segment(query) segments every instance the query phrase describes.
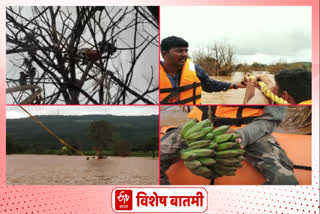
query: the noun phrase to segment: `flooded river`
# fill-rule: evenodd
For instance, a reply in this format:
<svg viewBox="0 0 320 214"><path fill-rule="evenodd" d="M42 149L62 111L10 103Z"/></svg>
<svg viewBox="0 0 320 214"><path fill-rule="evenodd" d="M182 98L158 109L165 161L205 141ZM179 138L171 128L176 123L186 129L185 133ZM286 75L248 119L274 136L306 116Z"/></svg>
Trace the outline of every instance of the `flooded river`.
<svg viewBox="0 0 320 214"><path fill-rule="evenodd" d="M217 92L209 93L203 91L202 94L201 103L204 104L243 104L243 100L245 93L245 89L240 88L240 89L233 90L233 89L221 92ZM228 82L235 83L243 78L244 74L244 72L235 72L230 76L211 76L211 78L215 80ZM261 71L255 71L251 73L255 76L263 75L267 75L273 82L274 80L274 75L267 73L269 72Z"/></svg>
<svg viewBox="0 0 320 214"><path fill-rule="evenodd" d="M106 159L96 160L94 159L86 160L86 157L80 156L68 156L46 155L13 155L7 155L6 160L6 184L9 185L158 185L158 158L153 159L150 157L107 157Z"/></svg>

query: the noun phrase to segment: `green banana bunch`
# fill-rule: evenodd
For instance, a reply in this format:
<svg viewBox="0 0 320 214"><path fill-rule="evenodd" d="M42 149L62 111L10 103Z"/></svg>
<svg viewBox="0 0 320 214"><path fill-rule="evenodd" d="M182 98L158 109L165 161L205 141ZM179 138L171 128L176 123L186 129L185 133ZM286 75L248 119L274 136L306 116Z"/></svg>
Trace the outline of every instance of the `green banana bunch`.
<svg viewBox="0 0 320 214"><path fill-rule="evenodd" d="M191 120L184 124L180 132L181 137L184 139L188 146L188 149L181 150L180 155L181 159L184 160L184 165L194 174L210 179L223 176L230 176L235 175L236 170L242 166L241 161L245 160L243 156L244 152L240 147L240 144L236 142L236 138L241 136L234 133L226 133L230 126L224 125L213 129L209 119L198 122L195 120Z"/></svg>

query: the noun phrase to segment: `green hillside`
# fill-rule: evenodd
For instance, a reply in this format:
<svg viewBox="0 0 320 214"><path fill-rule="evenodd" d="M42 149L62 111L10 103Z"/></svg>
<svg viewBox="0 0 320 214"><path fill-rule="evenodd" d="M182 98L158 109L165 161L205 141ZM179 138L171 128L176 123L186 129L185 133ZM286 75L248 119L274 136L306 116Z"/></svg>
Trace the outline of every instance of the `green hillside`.
<svg viewBox="0 0 320 214"><path fill-rule="evenodd" d="M88 137L88 128L90 123L97 120L107 120L114 128L113 137L115 141L120 140L127 140L131 148L135 148L149 141L153 137L158 137L158 115L146 116L124 116L102 115L86 115L84 116L37 116L38 119L58 136L61 138L74 145L81 151L87 151L92 150L92 145ZM21 153L35 150L38 148L43 151L60 149L62 145L59 141L33 120L30 118L25 118L21 119L7 119L6 130L9 137L15 141L19 148L21 148Z"/></svg>

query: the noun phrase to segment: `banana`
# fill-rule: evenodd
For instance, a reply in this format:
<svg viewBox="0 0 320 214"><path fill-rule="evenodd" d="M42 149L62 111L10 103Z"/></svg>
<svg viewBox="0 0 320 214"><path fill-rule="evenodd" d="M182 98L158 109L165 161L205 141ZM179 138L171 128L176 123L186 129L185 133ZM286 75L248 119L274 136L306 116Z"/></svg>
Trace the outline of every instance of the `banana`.
<svg viewBox="0 0 320 214"><path fill-rule="evenodd" d="M237 157L237 158L239 161L240 162L244 160L246 160L244 156L240 155L242 156Z"/></svg>
<svg viewBox="0 0 320 214"><path fill-rule="evenodd" d="M210 120L208 119L201 121L197 123L191 128L187 130L184 134L184 138L186 138L190 136L192 134L200 131L205 127L211 126L210 125Z"/></svg>
<svg viewBox="0 0 320 214"><path fill-rule="evenodd" d="M213 140L214 138L214 134L209 132L209 133L206 134L203 139L208 140Z"/></svg>
<svg viewBox="0 0 320 214"><path fill-rule="evenodd" d="M218 127L213 130L214 135L216 136L224 134L224 133L231 127L227 125L223 125L219 127Z"/></svg>
<svg viewBox="0 0 320 214"><path fill-rule="evenodd" d="M232 148L233 149L240 149L240 145L241 147L240 143L236 143Z"/></svg>
<svg viewBox="0 0 320 214"><path fill-rule="evenodd" d="M197 122L195 119L191 119L193 120L190 120L184 124L182 128L181 129L180 134L184 139L184 133L185 135L186 131L193 127Z"/></svg>
<svg viewBox="0 0 320 214"><path fill-rule="evenodd" d="M202 165L200 161L196 160L191 160L189 161L184 161L184 164L187 168L192 169L198 168Z"/></svg>
<svg viewBox="0 0 320 214"><path fill-rule="evenodd" d="M216 162L220 164L228 166L232 166L237 164L241 162L241 161L243 161L238 158L215 158Z"/></svg>
<svg viewBox="0 0 320 214"><path fill-rule="evenodd" d="M216 162L213 158L207 157L201 157L196 160L199 161L202 165L206 166L210 166L215 164Z"/></svg>
<svg viewBox="0 0 320 214"><path fill-rule="evenodd" d="M226 171L219 169L215 168L214 171L220 175L223 176L231 176L235 175L235 171Z"/></svg>
<svg viewBox="0 0 320 214"><path fill-rule="evenodd" d="M208 119L206 119L197 123L200 125L204 128L204 127L208 127L211 126L211 121Z"/></svg>
<svg viewBox="0 0 320 214"><path fill-rule="evenodd" d="M217 169L225 171L236 171L237 169L237 167L230 166L226 166L218 164L216 164L215 167L215 169Z"/></svg>
<svg viewBox="0 0 320 214"><path fill-rule="evenodd" d="M201 130L203 131L207 131L208 133L213 133L212 130L213 132L213 128L210 126L208 127L206 127Z"/></svg>
<svg viewBox="0 0 320 214"><path fill-rule="evenodd" d="M232 150L228 150L218 151L216 154L217 157L220 158L230 158L242 155L243 153L244 155L244 151L240 149L236 149Z"/></svg>
<svg viewBox="0 0 320 214"><path fill-rule="evenodd" d="M238 163L232 166L239 168L243 167L243 164L239 162L240 163Z"/></svg>
<svg viewBox="0 0 320 214"><path fill-rule="evenodd" d="M233 151L237 151L238 152L242 155L246 152L242 149L233 149Z"/></svg>
<svg viewBox="0 0 320 214"><path fill-rule="evenodd" d="M199 157L211 157L215 155L215 151L211 149L203 148L199 149L193 149L192 152L193 153L197 155Z"/></svg>
<svg viewBox="0 0 320 214"><path fill-rule="evenodd" d="M216 144L215 141L211 141L208 145L207 148L210 149L216 150L216 149L218 146L217 142Z"/></svg>
<svg viewBox="0 0 320 214"><path fill-rule="evenodd" d="M239 143L227 142L225 143L218 144L218 146L216 150L217 151L227 150L232 148L237 144Z"/></svg>
<svg viewBox="0 0 320 214"><path fill-rule="evenodd" d="M230 140L232 136L232 134L223 134L221 135L215 136L215 142L219 144L220 143L226 142Z"/></svg>
<svg viewBox="0 0 320 214"><path fill-rule="evenodd" d="M192 151L181 151L180 158L183 160L193 160L199 157L197 154Z"/></svg>
<svg viewBox="0 0 320 214"><path fill-rule="evenodd" d="M230 141L233 142L235 142L236 138L241 137L240 135L236 133L232 133L232 136Z"/></svg>
<svg viewBox="0 0 320 214"><path fill-rule="evenodd" d="M202 166L201 167L194 169L190 169L190 170L193 174L201 176L210 179L208 178L212 178L212 169L211 171L208 167Z"/></svg>
<svg viewBox="0 0 320 214"><path fill-rule="evenodd" d="M210 142L210 140L199 140L201 141L196 141L189 144L188 147L192 149L196 149L206 147Z"/></svg>
<svg viewBox="0 0 320 214"><path fill-rule="evenodd" d="M194 133L187 137L186 140L190 142L201 139L202 138L206 136L207 135L207 131L205 131L201 130L201 131Z"/></svg>
<svg viewBox="0 0 320 214"><path fill-rule="evenodd" d="M214 179L222 176L220 175L213 170L212 173L212 178L214 178Z"/></svg>

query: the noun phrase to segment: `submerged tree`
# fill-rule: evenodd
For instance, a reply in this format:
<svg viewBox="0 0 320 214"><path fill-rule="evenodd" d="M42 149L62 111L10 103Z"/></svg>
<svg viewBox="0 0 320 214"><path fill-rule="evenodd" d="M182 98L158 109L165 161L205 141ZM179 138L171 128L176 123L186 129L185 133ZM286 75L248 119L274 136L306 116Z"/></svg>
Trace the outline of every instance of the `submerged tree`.
<svg viewBox="0 0 320 214"><path fill-rule="evenodd" d="M112 142L112 138L113 128L107 121L102 121L95 121L90 124L88 130L88 137L94 141L94 143L93 147L96 152L99 159L103 157L102 154L103 149L107 149L105 148Z"/></svg>
<svg viewBox="0 0 320 214"><path fill-rule="evenodd" d="M74 104L128 104L141 103L152 104L158 102L158 32L157 7L106 7L96 6L94 7L8 7L6 12L7 44L7 58L9 62L7 66L7 91L11 96L11 103L38 104L53 104L57 103Z"/></svg>
<svg viewBox="0 0 320 214"><path fill-rule="evenodd" d="M155 158L155 151L158 151L159 142L158 137L153 137L147 141L144 146L144 150L147 151L151 151L152 153L152 157Z"/></svg>

